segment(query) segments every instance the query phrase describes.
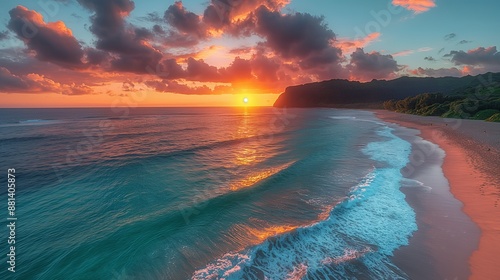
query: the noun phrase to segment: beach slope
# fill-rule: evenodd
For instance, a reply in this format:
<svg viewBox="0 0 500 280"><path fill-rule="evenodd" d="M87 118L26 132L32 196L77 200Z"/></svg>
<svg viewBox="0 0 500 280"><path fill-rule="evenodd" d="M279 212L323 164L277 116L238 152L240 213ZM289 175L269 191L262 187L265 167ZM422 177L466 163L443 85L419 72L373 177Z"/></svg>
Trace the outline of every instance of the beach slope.
<svg viewBox="0 0 500 280"><path fill-rule="evenodd" d="M479 248L472 254L469 261L472 274L470 279L500 279L500 267L498 263L500 259L500 130L500 124L469 120L445 119L437 117L426 117L396 113L382 110L374 111L378 117L385 121L420 130L423 138L440 146L446 153L443 165L443 171L450 184L452 194L464 204L463 210L481 229Z"/></svg>

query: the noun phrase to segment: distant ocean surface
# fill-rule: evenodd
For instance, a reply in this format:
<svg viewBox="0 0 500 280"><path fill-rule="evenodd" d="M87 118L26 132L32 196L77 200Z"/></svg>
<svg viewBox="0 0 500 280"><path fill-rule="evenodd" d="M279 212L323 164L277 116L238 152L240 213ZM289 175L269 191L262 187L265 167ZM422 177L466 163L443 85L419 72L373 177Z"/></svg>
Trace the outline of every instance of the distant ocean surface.
<svg viewBox="0 0 500 280"><path fill-rule="evenodd" d="M96 279L407 279L406 273L392 263L391 256L395 250L406 244L417 227L415 213L400 190L402 179L400 169L407 164L412 145L393 134L392 129L368 112L351 110L319 109L231 108L153 108L103 109L0 109L0 161L2 184L0 194L2 203L7 201L5 174L8 168L16 168L17 237L16 244L16 273L12 274L6 270L6 252L2 251L1 279Z"/></svg>

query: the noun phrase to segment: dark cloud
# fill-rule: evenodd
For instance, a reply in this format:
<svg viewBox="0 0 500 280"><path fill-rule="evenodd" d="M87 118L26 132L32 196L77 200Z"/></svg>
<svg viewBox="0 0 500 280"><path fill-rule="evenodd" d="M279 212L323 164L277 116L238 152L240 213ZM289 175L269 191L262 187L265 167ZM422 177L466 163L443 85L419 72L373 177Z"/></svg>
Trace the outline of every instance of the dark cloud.
<svg viewBox="0 0 500 280"><path fill-rule="evenodd" d="M209 65L202 60L197 60L193 58L187 58L187 75L189 79L204 82L221 82L223 79L219 72L217 68Z"/></svg>
<svg viewBox="0 0 500 280"><path fill-rule="evenodd" d="M340 48L334 46L335 35L324 22L324 17L316 17L306 13L283 14L279 12L269 10L266 6L262 6L255 11L255 19L256 23L255 32L267 40L258 46L272 51L286 61L292 61L299 66L301 70L307 71L308 75L313 75L319 78L324 78L328 79L339 77L342 68L339 64L342 60L342 52Z"/></svg>
<svg viewBox="0 0 500 280"><path fill-rule="evenodd" d="M134 8L134 2L127 0L111 0L107 1L93 0L78 0L81 5L94 12L94 14L91 18L92 24L90 28L91 32L97 37L96 47L101 50L109 52L116 56L111 62L111 67L113 70L137 73L150 73L152 68L156 67L162 58L162 53L150 45L147 39L151 37L152 33L142 28L136 28L131 25L126 23L124 18L129 15Z"/></svg>
<svg viewBox="0 0 500 280"><path fill-rule="evenodd" d="M206 86L191 87L187 85L178 83L179 82L168 80L162 80L160 81L156 80L151 81L147 81L143 83L149 87L154 89L159 92L166 92L182 94L203 95L207 95L215 93L213 90Z"/></svg>
<svg viewBox="0 0 500 280"><path fill-rule="evenodd" d="M205 10L203 16L203 22L208 26L215 29L221 29L225 26L230 24L228 15L221 14L219 10L213 5L209 5Z"/></svg>
<svg viewBox="0 0 500 280"><path fill-rule="evenodd" d="M255 12L257 20L256 32L260 35L267 39L266 45L285 58L305 58L312 54L323 52L324 50L332 48L330 42L335 39L335 34L325 25L323 17L316 17L306 13L286 14L284 15L278 12L268 10L266 7L262 6Z"/></svg>
<svg viewBox="0 0 500 280"><path fill-rule="evenodd" d="M457 34L455 33L451 33L446 35L445 34L444 39L447 41L451 40L455 38L456 38Z"/></svg>
<svg viewBox="0 0 500 280"><path fill-rule="evenodd" d="M431 61L431 62L435 62L437 60L431 56L428 56L424 58L424 60Z"/></svg>
<svg viewBox="0 0 500 280"><path fill-rule="evenodd" d="M95 67L92 71L82 71L78 68L74 69L63 68L55 64L45 61L41 61L31 56L26 56L25 52L15 49L0 49L0 65L8 69L13 74L20 77L24 77L34 73L42 74L45 78L50 79L62 84L70 84L76 81L80 83L84 83L89 86L95 86L116 79L117 75L105 75L107 78L101 76L103 69L99 67ZM93 49L86 49L87 56L96 50ZM90 59L87 57L87 65L91 65L88 61Z"/></svg>
<svg viewBox="0 0 500 280"><path fill-rule="evenodd" d="M467 44L473 42L471 41L465 40L461 40L461 41L456 44L460 44L458 45L462 44Z"/></svg>
<svg viewBox="0 0 500 280"><path fill-rule="evenodd" d="M71 30L67 28L63 22L59 21L57 22L45 23L41 15L35 11L29 10L22 6L19 6L9 11L10 17L8 28L16 34L18 38L22 40L27 45L28 49L35 52L38 59L51 62L67 68L76 68L83 67L82 59L84 55L81 45L73 36Z"/></svg>
<svg viewBox="0 0 500 280"><path fill-rule="evenodd" d="M488 65L493 66L500 66L500 54L497 50L496 46L488 47L489 48L480 47L476 49L470 50L466 52L462 51L451 51L450 53L445 55L445 57L451 57L451 61L458 65L467 65L476 66L481 65L486 66Z"/></svg>
<svg viewBox="0 0 500 280"><path fill-rule="evenodd" d="M438 52L438 54L441 54L444 50L445 52L445 48L441 48Z"/></svg>
<svg viewBox="0 0 500 280"><path fill-rule="evenodd" d="M261 52L252 58L251 63L254 75L256 76L259 81L269 83L275 82L279 80L278 73L280 68L280 64L276 61L263 55Z"/></svg>
<svg viewBox="0 0 500 280"><path fill-rule="evenodd" d="M178 32L172 31L168 31L166 35L164 35L160 36L160 41L164 47L182 48L193 47L199 43L199 38L195 36L193 36L186 34L182 34Z"/></svg>
<svg viewBox="0 0 500 280"><path fill-rule="evenodd" d="M92 65L100 65L102 64L109 59L109 56L107 52L102 51L94 49L89 48L86 52L87 56L87 62Z"/></svg>
<svg viewBox="0 0 500 280"><path fill-rule="evenodd" d="M145 28L141 27L142 28L135 28L134 31L136 39L146 41L153 38L154 35L153 32Z"/></svg>
<svg viewBox="0 0 500 280"><path fill-rule="evenodd" d="M0 67L0 91L3 91L7 92L12 91L16 92L20 90L28 90L29 88L29 84L21 78L11 73L8 69L4 67Z"/></svg>
<svg viewBox="0 0 500 280"><path fill-rule="evenodd" d="M159 15L160 14L156 12L152 12L150 13L149 13L145 16L144 17L140 17L139 19L150 22L158 24L160 24L164 23L164 18L163 18Z"/></svg>
<svg viewBox="0 0 500 280"><path fill-rule="evenodd" d="M329 47L317 52L312 53L299 62L301 68L306 70L315 68L327 65L334 65L341 60L342 53L340 49L332 47Z"/></svg>
<svg viewBox="0 0 500 280"><path fill-rule="evenodd" d="M350 66L347 67L351 70L351 75L359 79L365 80L374 79L378 79L389 78L393 76L401 68L394 59L392 55L383 55L378 52L365 53L363 49L358 48L351 56Z"/></svg>
<svg viewBox="0 0 500 280"><path fill-rule="evenodd" d="M153 32L155 32L157 34L162 35L166 34L165 30L159 25L157 24L156 23L153 27Z"/></svg>
<svg viewBox="0 0 500 280"><path fill-rule="evenodd" d="M158 76L160 76L166 79L166 78L171 79L175 79L186 78L187 75L185 70L182 67L182 66L177 63L175 59L166 59L160 63L158 69L154 69L161 73L163 73L163 76L162 74L158 74Z"/></svg>
<svg viewBox="0 0 500 280"><path fill-rule="evenodd" d="M19 76L12 73L5 67L0 67L0 92L17 93L38 93L51 92L69 95L91 94L93 92L91 88L84 84L77 84L73 83L67 84L62 84L54 81L42 75L36 74L30 74L23 76Z"/></svg>
<svg viewBox="0 0 500 280"><path fill-rule="evenodd" d="M255 19L253 15L254 14L249 14L246 18L238 20L225 28L225 33L230 35L234 37L249 37L254 34L255 34Z"/></svg>
<svg viewBox="0 0 500 280"><path fill-rule="evenodd" d="M206 29L201 23L200 17L193 13L186 10L183 6L182 2L178 1L173 4L174 5L169 6L164 15L165 20L173 27L179 31L183 33L195 35L201 38L206 37Z"/></svg>

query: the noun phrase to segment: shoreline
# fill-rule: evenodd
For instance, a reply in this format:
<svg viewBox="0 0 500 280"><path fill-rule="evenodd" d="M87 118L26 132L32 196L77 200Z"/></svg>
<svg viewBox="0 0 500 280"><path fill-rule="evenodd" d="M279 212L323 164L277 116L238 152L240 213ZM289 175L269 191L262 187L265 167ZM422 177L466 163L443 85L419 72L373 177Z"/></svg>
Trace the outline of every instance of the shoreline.
<svg viewBox="0 0 500 280"><path fill-rule="evenodd" d="M449 184L450 190L454 197L463 203L461 209L481 230L478 245L468 257L468 263L470 270L470 279L500 279L500 267L497 263L500 258L500 177L498 171L500 164L500 124L479 121L448 119L410 115L380 110L374 110L375 115L383 121L396 124L406 128L417 129L423 139L436 144L446 153L442 162L442 170ZM441 248L434 248L433 257L447 262L441 265L447 266L454 262L458 257L451 252L457 248L444 248L435 239L433 246L441 246ZM464 234L470 234L471 228L455 228L450 224L439 223L429 227L433 239L437 231L454 231L449 236ZM420 156L424 161L415 165L427 166L427 159L433 155L420 152L413 157ZM474 245L474 241L466 239L459 243L460 237L454 247L461 247ZM435 194L417 202L413 199L408 203L428 203L427 207L432 204L427 200L436 199ZM442 210L429 208L428 213L437 217L441 214ZM438 270L444 270L438 275L442 276L446 270L451 271L454 267L437 267ZM416 250L410 245L407 250ZM404 190L405 194L414 190ZM451 276L461 280L461 276ZM449 243L454 240L441 240ZM423 213L423 219L428 220ZM437 210L439 213L431 214ZM418 236L414 239L423 238Z"/></svg>

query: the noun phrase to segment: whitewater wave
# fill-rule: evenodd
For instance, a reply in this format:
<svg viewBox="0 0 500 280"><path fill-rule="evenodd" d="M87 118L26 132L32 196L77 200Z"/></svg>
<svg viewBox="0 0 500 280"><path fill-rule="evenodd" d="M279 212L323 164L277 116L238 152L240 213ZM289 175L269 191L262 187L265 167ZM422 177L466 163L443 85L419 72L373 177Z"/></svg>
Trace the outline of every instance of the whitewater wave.
<svg viewBox="0 0 500 280"><path fill-rule="evenodd" d="M377 132L380 136L387 137L387 141L369 143L362 151L371 158L381 163L383 167L375 168L354 186L345 199L334 207L326 219L305 227L301 227L272 236L267 236L263 242L241 251L227 254L193 273L192 279L320 279L342 278L358 276L381 279L407 279L406 275L391 262L390 258L395 249L408 244L408 239L417 228L414 210L406 203L404 194L400 190L402 178L400 171L407 163L411 148L409 143L393 135L391 128L385 126Z"/></svg>

